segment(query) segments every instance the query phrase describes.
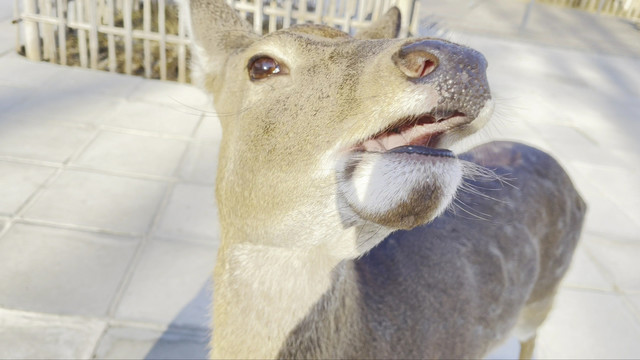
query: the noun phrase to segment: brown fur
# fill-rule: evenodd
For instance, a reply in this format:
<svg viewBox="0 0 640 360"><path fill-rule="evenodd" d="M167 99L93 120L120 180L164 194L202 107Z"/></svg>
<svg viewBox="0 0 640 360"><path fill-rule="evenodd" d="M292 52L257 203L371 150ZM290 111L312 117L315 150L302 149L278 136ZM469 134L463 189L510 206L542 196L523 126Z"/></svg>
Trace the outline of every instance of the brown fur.
<svg viewBox="0 0 640 360"><path fill-rule="evenodd" d="M524 145L494 142L457 157L414 150L389 151L385 142L398 132L425 129L437 135L429 147L444 147L477 130L488 120L493 106L485 74L486 60L472 49L436 39L377 39L396 35L400 17L396 8L354 38L324 26L300 26L259 37L221 0L191 0L191 16L205 89L211 92L223 129L216 194L220 210L221 245L215 270L213 357L374 358L481 357L515 330L523 342L532 338L547 312L558 283L567 268L581 228L585 206L561 167L547 155ZM250 78L251 61L268 56L281 66L281 72L255 81ZM479 164L494 169L499 176L473 180ZM500 174L514 178L507 187L498 180ZM412 127L417 120L430 118L435 122ZM461 208L442 213L454 201Z"/></svg>

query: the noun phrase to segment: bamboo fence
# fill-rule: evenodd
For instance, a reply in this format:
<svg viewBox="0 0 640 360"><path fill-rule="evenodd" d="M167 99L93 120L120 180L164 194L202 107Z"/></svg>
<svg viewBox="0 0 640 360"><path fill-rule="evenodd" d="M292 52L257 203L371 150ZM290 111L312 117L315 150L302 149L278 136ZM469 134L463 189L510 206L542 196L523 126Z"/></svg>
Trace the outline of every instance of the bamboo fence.
<svg viewBox="0 0 640 360"><path fill-rule="evenodd" d="M62 64L182 82L189 82L190 39L188 32L188 15L181 12L175 0L14 0L14 17L19 24L17 35L17 49L31 59L38 61L42 60ZM312 22L326 24L351 33L369 24L394 5L399 7L403 15L400 36L418 33L419 0L226 0L233 6L251 23L258 34L270 32L298 23ZM536 1L622 17L640 23L640 0L531 0L531 4Z"/></svg>
<svg viewBox="0 0 640 360"><path fill-rule="evenodd" d="M546 3L550 4L579 9L587 11L611 15L629 19L636 22L640 21L640 0L536 0L542 3Z"/></svg>
<svg viewBox="0 0 640 360"><path fill-rule="evenodd" d="M71 65L182 82L190 82L188 65L190 39L188 33L188 14L183 14L175 1L169 0L14 0L14 13L19 24L17 48L30 59L38 61L44 60L65 65ZM240 0L228 1L252 24L256 32L262 34L295 24L308 22L323 23L352 33L377 19L388 8L395 5L405 14L401 27L401 35L417 33L418 1L414 0Z"/></svg>

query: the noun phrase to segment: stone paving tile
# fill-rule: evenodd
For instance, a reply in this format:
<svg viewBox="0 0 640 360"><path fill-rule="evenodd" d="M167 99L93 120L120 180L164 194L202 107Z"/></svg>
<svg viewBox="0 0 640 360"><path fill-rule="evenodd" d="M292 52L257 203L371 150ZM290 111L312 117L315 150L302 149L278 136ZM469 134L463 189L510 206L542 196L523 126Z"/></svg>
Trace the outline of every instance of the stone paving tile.
<svg viewBox="0 0 640 360"><path fill-rule="evenodd" d="M204 359L208 357L207 345L209 340L207 332L203 331L198 332L172 329L163 332L155 330L121 326L113 326L108 329L98 346L95 357L101 359Z"/></svg>
<svg viewBox="0 0 640 360"><path fill-rule="evenodd" d="M167 205L163 212L159 218L158 225L154 231L154 235L160 237L178 240L199 240L211 244L217 245L219 237L219 229L217 208L215 204L215 191L214 186L208 185L177 184L174 188Z"/></svg>
<svg viewBox="0 0 640 360"><path fill-rule="evenodd" d="M547 320L542 326L539 332L537 341L538 359L559 359L563 358L582 359L630 359L637 358L640 353L640 324L633 318L633 314L619 295L568 289L561 289L555 303L554 307Z"/></svg>
<svg viewBox="0 0 640 360"><path fill-rule="evenodd" d="M8 109L26 100L33 94L33 90L11 86L0 85L0 110L4 115Z"/></svg>
<svg viewBox="0 0 640 360"><path fill-rule="evenodd" d="M37 89L41 88L42 84L49 79L57 75L68 68L42 62L36 62L30 61L20 55L14 54L9 54L2 57L2 65L0 68L0 84L5 85L23 87L27 87Z"/></svg>
<svg viewBox="0 0 640 360"><path fill-rule="evenodd" d="M186 109L191 109L196 112L211 110L211 100L209 95L192 85L175 83L176 82L163 82L156 80L149 80L143 82L137 87L130 97L131 100L140 100L153 103L158 103L174 107L183 107Z"/></svg>
<svg viewBox="0 0 640 360"><path fill-rule="evenodd" d="M615 240L627 241L640 244L640 224L629 216L629 212L605 198L600 196L597 200L592 197L584 197L589 206L585 222L584 231L602 237Z"/></svg>
<svg viewBox="0 0 640 360"><path fill-rule="evenodd" d="M182 105L168 106L143 102L137 102L127 101L118 105L118 107L109 114L105 124L129 129L141 130L188 137L192 135L199 121L200 113L194 110L180 106Z"/></svg>
<svg viewBox="0 0 640 360"><path fill-rule="evenodd" d="M134 173L161 176L172 176L188 145L187 141L107 131L101 131L93 141L73 163L75 165L91 168L130 173Z"/></svg>
<svg viewBox="0 0 640 360"><path fill-rule="evenodd" d="M458 144L455 144L450 148L458 153L493 140L504 141L513 141L520 142L544 151L550 152L550 146L542 139L537 135L536 130L532 129L525 121L514 121L518 118L509 114L509 111L503 111L499 108L495 110L501 113L495 116L491 120L488 125L477 133L467 138L461 140Z"/></svg>
<svg viewBox="0 0 640 360"><path fill-rule="evenodd" d="M623 167L628 168L636 169L636 173L639 173L640 169L637 169L638 164L640 164L640 153L634 153L626 151L612 150L611 152L616 158L615 164L621 161L623 165Z"/></svg>
<svg viewBox="0 0 640 360"><path fill-rule="evenodd" d="M218 116L214 113L205 113L202 121L197 131L196 136L197 139L205 139L209 140L220 141L222 134L222 130Z"/></svg>
<svg viewBox="0 0 640 360"><path fill-rule="evenodd" d="M563 95L552 93L559 87L546 85L539 88L547 93L540 96L539 102L547 105L531 111L529 115L523 114L532 127L536 128L543 139L551 144L560 155L573 161L579 161L598 164L611 165L617 158L610 155L615 150L636 153L640 152L640 147L635 140L640 134L640 128L633 124L634 120L640 116L640 109L634 112L631 107L618 101L609 100L605 102L592 93L566 87ZM536 101L528 97L527 101ZM589 107L583 106L587 102Z"/></svg>
<svg viewBox="0 0 640 360"><path fill-rule="evenodd" d="M466 0L449 1L421 0L420 18L438 22L440 26L446 29L467 34L475 34L489 38L496 37L516 40L524 44L542 44L549 48L569 48L591 53L603 53L627 56L640 56L640 46L637 42L637 35L628 20L607 16L600 16L591 13L535 2L527 24L523 31L519 30L529 1L494 1L470 2Z"/></svg>
<svg viewBox="0 0 640 360"><path fill-rule="evenodd" d="M66 161L89 140L93 133L93 131L85 129L35 121L25 121L9 118L2 118L0 121L0 155L37 160L51 161L61 163Z"/></svg>
<svg viewBox="0 0 640 360"><path fill-rule="evenodd" d="M608 106L606 102L632 98L640 95L640 77L634 69L638 67L639 59L627 58L577 51L565 48L554 48L496 38L483 37L476 34L465 33L457 36L465 43L470 45L483 53L489 62L488 77L491 84L498 84L528 95L547 96L559 96L559 100L568 101L568 106L563 109L576 111L575 118L580 119L587 114L591 104L574 107L581 97L591 97L597 107ZM513 99L511 92L498 92L509 99ZM519 82L509 81L509 76L517 76ZM543 104L530 102L529 107L536 107ZM572 93L563 93L570 89ZM571 96L579 93L576 98ZM522 86L523 82L529 86Z"/></svg>
<svg viewBox="0 0 640 360"><path fill-rule="evenodd" d="M15 25L11 24L11 14L8 18L4 19L0 19L0 55L3 54L15 51L15 36L14 31Z"/></svg>
<svg viewBox="0 0 640 360"><path fill-rule="evenodd" d="M13 6L14 5L9 2L5 2L0 5L0 22L4 23L11 24L11 20L13 16ZM14 36L12 40L16 40ZM13 33L13 31L10 32Z"/></svg>
<svg viewBox="0 0 640 360"><path fill-rule="evenodd" d="M123 98L130 96L133 91L144 82L143 78L136 76L132 76L104 71L98 71L76 67L67 67L59 66L63 69L43 83L43 85L58 89L64 92L82 93L87 92L98 95L100 94Z"/></svg>
<svg viewBox="0 0 640 360"><path fill-rule="evenodd" d="M630 295L626 295L627 300L630 302L636 316L636 320L640 323L640 294L634 294Z"/></svg>
<svg viewBox="0 0 640 360"><path fill-rule="evenodd" d="M583 238L586 248L596 257L596 261L610 273L613 278L616 285L621 291L629 293L640 293L640 260L640 244L636 243L620 242L605 239L587 234Z"/></svg>
<svg viewBox="0 0 640 360"><path fill-rule="evenodd" d="M166 183L82 171L68 170L63 173L47 187L30 208L25 212L24 217L30 219L67 224L71 224L119 232L139 234L145 233L149 227L156 211L165 195Z"/></svg>
<svg viewBox="0 0 640 360"><path fill-rule="evenodd" d="M640 146L636 140L640 133L640 125L635 121L640 115L640 105L637 100L640 93L640 83L632 80L638 78L637 69L640 64L639 59L627 59L621 62L615 57L579 52L568 49L550 48L471 35L471 44L483 52L489 61L488 75L499 105L512 108L518 121L527 121L533 126L542 127L540 134L557 138L561 147L562 136L554 132L553 128L545 129L545 125L565 125L572 126L606 151L623 150L640 153ZM581 159L590 155L602 160L604 156L591 151L581 154L583 139L578 138L577 149L573 151L567 144L574 144L567 138L562 148Z"/></svg>
<svg viewBox="0 0 640 360"><path fill-rule="evenodd" d="M0 309L0 358L5 359L72 359L91 358L93 350L106 326L104 322L88 318L73 318Z"/></svg>
<svg viewBox="0 0 640 360"><path fill-rule="evenodd" d="M640 116L640 106L637 99L631 98L624 102L611 100L605 103L603 99L595 100L592 98L584 98L583 101L589 102L589 115L576 120L581 130L599 143L604 148L614 150L620 150L637 154L640 153L640 145L637 141L637 137L640 136L640 124L636 121ZM606 118L606 122L601 120Z"/></svg>
<svg viewBox="0 0 640 360"><path fill-rule="evenodd" d="M122 238L108 235L23 224L14 224L0 240L0 306L49 313L83 315L105 315L134 253L137 242L129 238Z"/></svg>
<svg viewBox="0 0 640 360"><path fill-rule="evenodd" d="M123 100L104 96L99 96L85 89L65 89L59 88L52 84L51 87L29 96L28 100L10 108L5 112L5 116L9 118L23 121L35 122L39 124L48 124L67 123L93 127L101 123L107 115Z"/></svg>
<svg viewBox="0 0 640 360"><path fill-rule="evenodd" d="M208 297L206 290L201 290L207 285L214 266L217 250L215 246L173 241L165 241L157 239L153 239L145 245L143 253L130 282L116 311L116 318L120 319L140 321L148 321L179 326L199 327L205 329L208 325L207 315Z"/></svg>
<svg viewBox="0 0 640 360"><path fill-rule="evenodd" d="M574 165L582 175L590 180L593 185L599 189L610 199L624 210L626 214L640 224L640 173L637 172L638 168L628 169L620 167L606 166L601 166L593 164L582 163Z"/></svg>
<svg viewBox="0 0 640 360"><path fill-rule="evenodd" d="M507 341L491 351L488 355L483 358L486 360L499 360L514 359L518 358L519 353L520 349L520 343L516 337L510 337ZM537 358L537 353L534 349L534 359Z"/></svg>
<svg viewBox="0 0 640 360"><path fill-rule="evenodd" d="M16 212L35 191L55 172L54 168L48 167L20 164L0 161L0 200L0 214L9 215L14 215Z"/></svg>
<svg viewBox="0 0 640 360"><path fill-rule="evenodd" d="M573 257L571 265L565 277L562 282L563 286L587 289L598 290L608 292L613 291L613 285L592 258L591 254L587 253L583 244L579 244Z"/></svg>
<svg viewBox="0 0 640 360"><path fill-rule="evenodd" d="M208 274L208 279L203 285L197 295L195 295L173 320L170 326L178 326L185 325L209 331L211 324L211 312L213 297L213 285L210 280L213 271L213 267L202 272ZM215 258L217 254L217 249L215 251L208 253Z"/></svg>
<svg viewBox="0 0 640 360"><path fill-rule="evenodd" d="M557 126L549 124L543 124L537 129L541 136L551 147L557 156L564 159L570 159L571 163L584 162L606 165L611 165L615 157L606 149L604 149L573 127L563 126ZM619 163L622 167L623 162L621 159Z"/></svg>
<svg viewBox="0 0 640 360"><path fill-rule="evenodd" d="M583 233L591 233L602 237L633 242L640 243L640 223L631 218L626 210L615 203L599 189L592 184L591 180L583 175L578 176L573 176L572 180L588 206ZM574 173L579 174L576 169Z"/></svg>
<svg viewBox="0 0 640 360"><path fill-rule="evenodd" d="M212 188L216 178L219 149L219 141L211 140L200 140L191 144L182 162L178 172L180 178L186 181L191 182L203 183L210 184Z"/></svg>
<svg viewBox="0 0 640 360"><path fill-rule="evenodd" d="M601 71L603 76L595 80L603 87L603 90L612 93L612 95L629 99L640 97L640 74L632 69L636 69L640 63L640 58L636 57L621 57L599 56L596 64ZM634 35L637 35L637 30Z"/></svg>

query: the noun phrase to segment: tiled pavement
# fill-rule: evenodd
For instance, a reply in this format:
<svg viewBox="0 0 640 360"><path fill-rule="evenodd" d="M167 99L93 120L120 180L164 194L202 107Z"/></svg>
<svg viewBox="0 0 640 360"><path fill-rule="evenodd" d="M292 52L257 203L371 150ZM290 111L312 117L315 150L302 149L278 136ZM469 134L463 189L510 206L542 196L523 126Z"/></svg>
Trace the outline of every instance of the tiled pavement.
<svg viewBox="0 0 640 360"><path fill-rule="evenodd" d="M206 355L209 293L208 283L218 239L213 187L220 129L206 96L194 87L26 61L7 50L14 46L3 41L0 55L0 358L198 358ZM465 145L496 138L518 139L552 152L566 167L590 205L585 234L551 317L540 332L538 358L640 358L640 141L640 52L631 46L597 45L601 32L623 44L633 35L640 37L634 29L618 30L618 20L597 18L607 25L583 34L579 43L568 34L552 37L533 12L527 33L516 32L525 2L517 9L503 1L470 2L461 0L448 3L466 11L457 13L440 2L424 1L423 10L456 20L446 25L458 31L457 39L480 49L490 61L489 75L499 106L492 125ZM567 24L579 21L561 11L542 8ZM511 342L495 356L515 356L517 346ZM501 15L505 23L467 19Z"/></svg>
<svg viewBox="0 0 640 360"><path fill-rule="evenodd" d="M209 291L207 286L217 247L217 230L213 188L220 128L204 94L192 87L137 78L29 62L14 54L5 54L0 60L0 227L0 358L111 357L142 358L148 356L202 357L206 355Z"/></svg>

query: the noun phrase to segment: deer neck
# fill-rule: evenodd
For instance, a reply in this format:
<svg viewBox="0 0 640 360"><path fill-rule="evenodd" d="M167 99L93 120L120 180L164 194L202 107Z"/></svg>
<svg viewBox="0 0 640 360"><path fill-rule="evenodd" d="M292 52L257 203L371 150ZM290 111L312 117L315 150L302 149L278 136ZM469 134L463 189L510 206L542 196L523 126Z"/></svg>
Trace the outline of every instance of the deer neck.
<svg viewBox="0 0 640 360"><path fill-rule="evenodd" d="M331 256L321 249L286 248L248 243L240 243L222 249L219 253L214 278L215 282L213 356L217 358L274 358L289 335L299 322L307 316L315 303L331 288L331 272L342 259Z"/></svg>

